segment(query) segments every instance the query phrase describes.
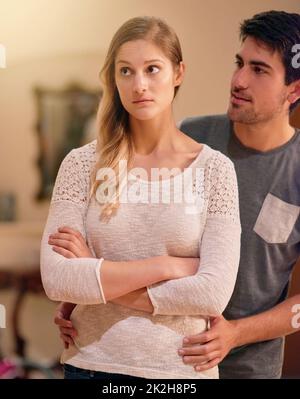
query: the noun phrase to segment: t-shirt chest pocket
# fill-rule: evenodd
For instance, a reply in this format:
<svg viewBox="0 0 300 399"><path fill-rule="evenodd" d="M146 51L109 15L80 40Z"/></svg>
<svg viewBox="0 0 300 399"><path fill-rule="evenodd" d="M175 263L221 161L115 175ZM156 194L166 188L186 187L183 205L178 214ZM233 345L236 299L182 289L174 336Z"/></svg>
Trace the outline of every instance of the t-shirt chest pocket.
<svg viewBox="0 0 300 399"><path fill-rule="evenodd" d="M253 229L256 233L268 243L272 244L279 243L286 243L294 227L300 212L300 207L286 202L277 197L272 194L268 193L264 201Z"/></svg>

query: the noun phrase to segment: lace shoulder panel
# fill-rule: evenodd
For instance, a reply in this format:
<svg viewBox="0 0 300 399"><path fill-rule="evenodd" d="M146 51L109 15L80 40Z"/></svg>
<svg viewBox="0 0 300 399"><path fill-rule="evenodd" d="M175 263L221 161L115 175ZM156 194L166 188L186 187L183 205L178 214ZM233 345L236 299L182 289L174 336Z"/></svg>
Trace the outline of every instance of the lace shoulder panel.
<svg viewBox="0 0 300 399"><path fill-rule="evenodd" d="M96 161L96 140L83 146L70 151L61 163L56 179L53 191L51 202L64 201L69 201L82 206L88 203L90 184L90 178L92 169Z"/></svg>
<svg viewBox="0 0 300 399"><path fill-rule="evenodd" d="M208 200L208 216L221 216L226 217L235 222L239 222L239 204L237 180L236 174L233 162L219 151L214 151L213 155L208 161L206 169L206 187L209 187Z"/></svg>

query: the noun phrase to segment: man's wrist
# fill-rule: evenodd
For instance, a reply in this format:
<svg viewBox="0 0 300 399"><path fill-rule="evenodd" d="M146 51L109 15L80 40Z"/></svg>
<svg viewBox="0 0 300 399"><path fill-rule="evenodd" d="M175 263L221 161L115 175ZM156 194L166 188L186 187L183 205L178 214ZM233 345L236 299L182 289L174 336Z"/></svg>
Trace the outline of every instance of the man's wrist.
<svg viewBox="0 0 300 399"><path fill-rule="evenodd" d="M242 332L241 323L241 319L239 320L231 320L229 321L231 325L233 328L233 339L232 346L233 348L238 347L243 345L244 343L242 340L243 335Z"/></svg>

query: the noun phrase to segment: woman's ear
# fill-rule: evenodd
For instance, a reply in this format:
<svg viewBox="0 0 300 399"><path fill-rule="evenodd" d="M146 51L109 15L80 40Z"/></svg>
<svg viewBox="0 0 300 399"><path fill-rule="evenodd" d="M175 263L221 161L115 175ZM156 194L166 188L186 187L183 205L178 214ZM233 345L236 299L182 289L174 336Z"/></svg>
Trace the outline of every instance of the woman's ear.
<svg viewBox="0 0 300 399"><path fill-rule="evenodd" d="M181 85L184 78L185 71L186 67L184 63L181 61L179 65L176 67L175 71L174 86L176 87Z"/></svg>

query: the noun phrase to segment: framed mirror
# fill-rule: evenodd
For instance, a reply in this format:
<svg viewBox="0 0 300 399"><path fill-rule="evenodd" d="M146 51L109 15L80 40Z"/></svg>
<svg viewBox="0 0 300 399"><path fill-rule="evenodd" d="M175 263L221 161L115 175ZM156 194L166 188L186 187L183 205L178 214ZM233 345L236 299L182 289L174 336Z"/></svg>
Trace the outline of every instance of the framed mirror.
<svg viewBox="0 0 300 399"><path fill-rule="evenodd" d="M36 130L38 134L39 154L37 162L40 176L40 184L38 192L36 196L36 200L50 199L58 170L63 158L74 148L80 147L96 138L96 114L102 95L101 90L93 90L87 89L77 83L73 83L61 90L49 89L41 87L35 87L34 92L36 101L38 116L36 126Z"/></svg>

